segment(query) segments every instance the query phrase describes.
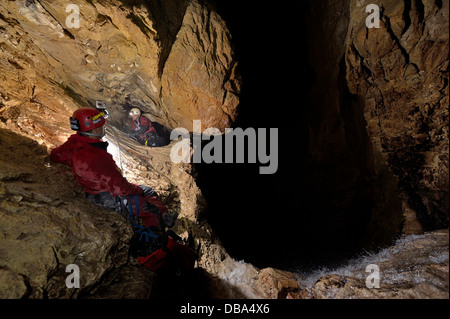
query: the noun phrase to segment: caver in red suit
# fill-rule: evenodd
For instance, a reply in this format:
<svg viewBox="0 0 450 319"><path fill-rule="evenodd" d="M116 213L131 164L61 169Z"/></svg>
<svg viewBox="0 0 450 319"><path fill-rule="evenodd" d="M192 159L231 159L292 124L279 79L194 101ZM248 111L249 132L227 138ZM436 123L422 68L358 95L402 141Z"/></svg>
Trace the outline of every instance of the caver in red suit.
<svg viewBox="0 0 450 319"><path fill-rule="evenodd" d="M144 192L139 186L128 182L122 175L111 155L107 151L108 143L100 141L91 137L73 133L65 143L51 152L50 158L54 162L65 164L71 167L74 176L80 185L84 187L85 192L89 194L97 194L105 192L109 192L115 196L140 195Z"/></svg>
<svg viewBox="0 0 450 319"><path fill-rule="evenodd" d="M139 217L143 222L144 227L157 226L163 228L172 226L177 216L169 214L157 195L151 188L130 183L123 177L112 157L107 151L108 143L101 141L105 133L105 127L106 121L104 117L105 113L99 111L93 108L79 108L70 119L72 129L79 132L70 136L64 144L51 151L50 158L53 162L65 164L71 167L73 175L80 185L84 187L87 198L95 204L115 210L120 199L129 197L131 203L131 196L138 199L140 208ZM172 252L181 259L186 258L191 259L191 249L169 238L170 244L163 248ZM158 266L148 262L150 256L140 256L146 257L146 261L142 260L142 264L153 270L160 268L161 260L164 254L159 253L160 258L155 261ZM187 264L193 264L189 260Z"/></svg>
<svg viewBox="0 0 450 319"><path fill-rule="evenodd" d="M145 115L141 114L141 112L138 108L134 108L130 111L129 115L131 119L131 130L129 136L137 140L140 144L145 145L151 147L157 147L164 146L167 144L164 139L164 138L158 135L156 129L152 123Z"/></svg>
<svg viewBox="0 0 450 319"><path fill-rule="evenodd" d="M83 186L87 195L94 195L107 192L114 197L119 196L140 195L144 192L139 186L128 182L122 175L115 163L112 157L107 151L108 143L101 141L105 133L105 127L106 121L102 113L95 109L91 108L81 108L74 112L73 116L70 120L72 129L78 131L76 134L71 135L67 141L59 147L51 151L50 158L53 162L61 163L71 167L73 175L81 186Z"/></svg>

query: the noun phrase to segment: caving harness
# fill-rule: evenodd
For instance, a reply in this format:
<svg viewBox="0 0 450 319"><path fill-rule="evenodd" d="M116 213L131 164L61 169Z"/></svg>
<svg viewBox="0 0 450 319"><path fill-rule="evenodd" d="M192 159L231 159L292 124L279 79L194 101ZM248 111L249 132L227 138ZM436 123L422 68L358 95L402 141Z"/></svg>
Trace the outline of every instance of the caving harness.
<svg viewBox="0 0 450 319"><path fill-rule="evenodd" d="M169 252L167 248L168 236L181 243L182 239L172 230L168 229L160 210L157 206L150 203L145 204L146 210L151 214L155 214L158 220L159 224L146 227L141 223L140 214L143 208L141 206L138 195L133 195L122 198L117 197L116 200L118 203L118 211L128 219L133 228L134 234L130 244L130 252L133 257L146 256L151 254L160 249Z"/></svg>

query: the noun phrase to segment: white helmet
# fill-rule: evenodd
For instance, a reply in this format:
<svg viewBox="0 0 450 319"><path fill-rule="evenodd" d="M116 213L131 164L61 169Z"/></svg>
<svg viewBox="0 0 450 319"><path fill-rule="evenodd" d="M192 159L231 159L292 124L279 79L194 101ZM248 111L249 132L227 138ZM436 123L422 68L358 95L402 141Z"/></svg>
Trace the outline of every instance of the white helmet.
<svg viewBox="0 0 450 319"><path fill-rule="evenodd" d="M130 111L129 115L132 116L136 115L139 116L141 115L141 111L137 108L132 108Z"/></svg>

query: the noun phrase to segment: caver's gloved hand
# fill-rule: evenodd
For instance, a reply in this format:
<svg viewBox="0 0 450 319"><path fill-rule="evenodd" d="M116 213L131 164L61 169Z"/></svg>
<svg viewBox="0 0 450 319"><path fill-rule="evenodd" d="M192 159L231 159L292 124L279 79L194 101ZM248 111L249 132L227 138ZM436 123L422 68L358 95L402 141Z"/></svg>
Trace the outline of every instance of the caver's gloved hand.
<svg viewBox="0 0 450 319"><path fill-rule="evenodd" d="M130 130L130 132L128 134L129 137L135 137L139 135L143 134L148 130L148 126L143 125L137 130Z"/></svg>
<svg viewBox="0 0 450 319"><path fill-rule="evenodd" d="M168 228L174 227L173 226L174 224L177 219L179 214L176 212L166 212L163 218L164 222Z"/></svg>
<svg viewBox="0 0 450 319"><path fill-rule="evenodd" d="M143 190L143 194L141 194L145 197L150 196L154 196L158 197L157 193L150 187L143 185L139 185L139 187Z"/></svg>

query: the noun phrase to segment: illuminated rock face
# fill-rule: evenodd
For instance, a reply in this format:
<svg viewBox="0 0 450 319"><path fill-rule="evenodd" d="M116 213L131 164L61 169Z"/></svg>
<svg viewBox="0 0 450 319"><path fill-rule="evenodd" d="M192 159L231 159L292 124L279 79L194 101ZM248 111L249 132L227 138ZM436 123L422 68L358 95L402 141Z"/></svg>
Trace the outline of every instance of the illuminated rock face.
<svg viewBox="0 0 450 319"><path fill-rule="evenodd" d="M222 130L231 126L237 114L236 108L239 102L240 84L239 76L237 72L237 63L233 58L233 51L231 45L231 35L227 30L224 22L218 14L197 2L193 1L187 9L179 31L164 66L161 81L161 99L163 105L167 105L171 117L176 124L192 131L192 119L201 119L206 128L213 127Z"/></svg>
<svg viewBox="0 0 450 319"><path fill-rule="evenodd" d="M184 127L192 131L192 120L202 120L206 125L223 129L229 127L236 114L240 91L240 78L236 71L237 64L230 42L231 36L224 22L216 12L201 1L176 0L152 2L147 5L129 5L127 1L113 1L106 4L101 1L26 1L3 2L0 7L0 27L2 48L0 58L4 79L0 87L2 105L15 106L30 102L40 103L60 114L68 115L76 107L70 99L82 106L91 105L97 100L106 101L116 121L120 122L127 114L123 108L138 107L162 124L172 128ZM68 4L76 5L79 10L79 27L73 23L75 13Z"/></svg>
<svg viewBox="0 0 450 319"><path fill-rule="evenodd" d="M130 181L155 188L169 207L181 213L175 229L183 238L194 236L201 249L200 265L210 270L215 267L214 254L229 259L226 252L215 240L208 225L200 224L199 216L203 209L203 198L195 182L190 165L174 165L170 159L170 146L153 150L136 144L113 126L120 127L127 122L128 108L139 107L154 120L170 128L183 127L191 131L193 120L201 120L205 125L223 129L229 126L236 115L240 88L240 79L230 42L231 37L223 20L203 1L151 1L148 5L132 5L125 1L28 1L1 2L0 11L0 128L20 134L1 133L2 150L0 184L1 207L0 228L2 234L1 275L2 297L67 298L102 289L95 286L106 273L119 267L149 283L147 288L131 297L146 298L151 288L151 276L143 270L127 266L127 244L131 231L121 219L86 202L83 194L66 169L57 165L48 167L47 151L63 143L71 133L68 117L80 106L94 106L96 100L105 100L111 114L107 136L112 151L119 148L123 153L117 161ZM80 263L82 290L75 292L66 288L64 266L73 262ZM65 12L69 4L78 5L80 15L80 28L71 26L65 19L75 11ZM28 219L37 215L44 225ZM7 155L14 150L22 161ZM32 144L36 140L41 146Z"/></svg>

